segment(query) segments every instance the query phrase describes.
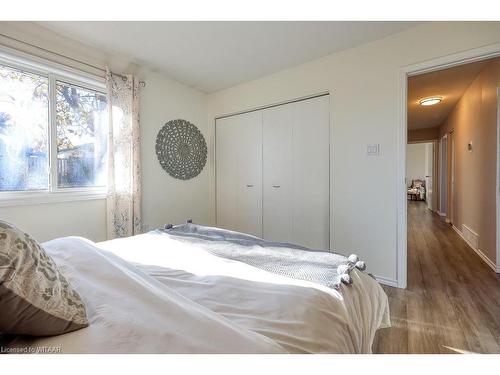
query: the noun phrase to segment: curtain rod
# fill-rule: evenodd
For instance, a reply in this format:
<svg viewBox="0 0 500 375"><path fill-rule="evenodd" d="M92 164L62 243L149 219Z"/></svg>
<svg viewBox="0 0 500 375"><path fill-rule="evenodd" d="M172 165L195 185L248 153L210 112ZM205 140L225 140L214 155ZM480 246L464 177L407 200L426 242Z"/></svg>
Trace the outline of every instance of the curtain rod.
<svg viewBox="0 0 500 375"><path fill-rule="evenodd" d="M47 49L30 43L24 41L10 36L2 33L0 33L0 36L4 37L11 40L24 44L37 49L72 61L77 63L82 64L105 73L106 70L98 66L93 65L89 63L61 54ZM122 78L126 81L127 77L121 74L116 73L112 73L112 74ZM139 81L139 86L143 87L147 86L145 81Z"/></svg>

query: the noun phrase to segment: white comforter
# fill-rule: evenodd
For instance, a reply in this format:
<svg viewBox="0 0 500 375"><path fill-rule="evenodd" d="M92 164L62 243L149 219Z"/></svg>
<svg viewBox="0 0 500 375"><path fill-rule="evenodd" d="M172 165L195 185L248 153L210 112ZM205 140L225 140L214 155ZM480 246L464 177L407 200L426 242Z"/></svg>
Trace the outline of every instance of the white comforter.
<svg viewBox="0 0 500 375"><path fill-rule="evenodd" d="M198 248L161 234L149 233L129 238L109 241L96 244L82 238L68 237L47 242L42 245L54 259L63 273L80 294L86 304L90 327L57 337L16 340L15 346L59 346L66 353L333 353L369 353L377 328L390 325L387 297L377 282L367 275L356 270L351 273L354 284L342 287L339 291L315 284L269 273L243 263L214 256Z"/></svg>

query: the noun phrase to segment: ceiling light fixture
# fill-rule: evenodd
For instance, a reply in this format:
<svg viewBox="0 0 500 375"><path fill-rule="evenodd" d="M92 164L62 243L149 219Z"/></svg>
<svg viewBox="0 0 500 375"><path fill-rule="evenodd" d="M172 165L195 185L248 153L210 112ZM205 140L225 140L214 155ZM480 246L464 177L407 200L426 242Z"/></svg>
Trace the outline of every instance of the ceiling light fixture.
<svg viewBox="0 0 500 375"><path fill-rule="evenodd" d="M441 97L428 97L430 98L426 98L422 99L419 101L420 105L425 106L430 106L438 104L442 101L443 98Z"/></svg>

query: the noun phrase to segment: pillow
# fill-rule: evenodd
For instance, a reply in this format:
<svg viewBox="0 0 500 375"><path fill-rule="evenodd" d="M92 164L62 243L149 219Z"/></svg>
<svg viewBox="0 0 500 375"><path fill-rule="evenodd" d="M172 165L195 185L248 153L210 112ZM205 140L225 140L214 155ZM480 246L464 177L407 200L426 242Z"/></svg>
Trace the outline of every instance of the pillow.
<svg viewBox="0 0 500 375"><path fill-rule="evenodd" d="M0 221L0 333L7 334L22 334L38 336L46 336L62 334L86 327L88 323L84 304L79 295L71 286L60 272L52 259L38 243L27 234L5 222Z"/></svg>

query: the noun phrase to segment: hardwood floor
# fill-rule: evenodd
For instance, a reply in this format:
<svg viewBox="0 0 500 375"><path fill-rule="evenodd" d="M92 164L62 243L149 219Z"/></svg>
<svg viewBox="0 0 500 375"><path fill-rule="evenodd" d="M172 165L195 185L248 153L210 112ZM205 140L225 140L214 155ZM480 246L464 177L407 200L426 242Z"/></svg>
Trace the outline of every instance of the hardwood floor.
<svg viewBox="0 0 500 375"><path fill-rule="evenodd" d="M392 327L378 332L373 348L375 353L462 353L466 352L485 353L500 353L500 276L485 264L448 224L444 223L439 216L428 210L424 202L408 202L408 288L404 290L384 286L390 302Z"/></svg>

